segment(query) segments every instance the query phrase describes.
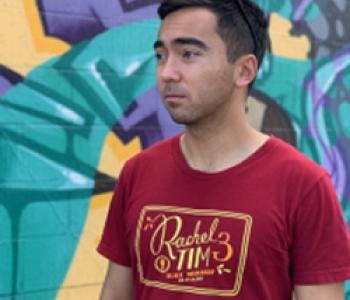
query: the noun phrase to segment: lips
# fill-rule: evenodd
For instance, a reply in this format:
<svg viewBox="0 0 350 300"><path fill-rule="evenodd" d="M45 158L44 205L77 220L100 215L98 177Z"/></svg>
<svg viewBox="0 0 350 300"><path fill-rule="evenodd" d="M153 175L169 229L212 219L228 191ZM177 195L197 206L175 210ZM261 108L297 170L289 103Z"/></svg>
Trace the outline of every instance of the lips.
<svg viewBox="0 0 350 300"><path fill-rule="evenodd" d="M173 94L169 94L165 96L164 99L167 104L167 106L172 107L177 107L177 106L182 104L184 101L185 96L181 95Z"/></svg>
<svg viewBox="0 0 350 300"><path fill-rule="evenodd" d="M162 91L162 97L165 101L169 102L173 102L175 103L181 101L185 98L186 98L186 93L179 87L172 85L167 85Z"/></svg>
<svg viewBox="0 0 350 300"><path fill-rule="evenodd" d="M168 98L184 98L185 96L184 95L172 94L166 94L165 96L166 100Z"/></svg>

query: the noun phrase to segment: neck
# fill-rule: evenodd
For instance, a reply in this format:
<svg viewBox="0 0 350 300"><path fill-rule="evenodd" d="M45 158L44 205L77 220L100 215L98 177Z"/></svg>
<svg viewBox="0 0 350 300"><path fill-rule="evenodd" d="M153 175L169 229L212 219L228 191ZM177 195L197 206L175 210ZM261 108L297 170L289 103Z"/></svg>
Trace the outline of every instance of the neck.
<svg viewBox="0 0 350 300"><path fill-rule="evenodd" d="M265 143L268 137L253 129L249 124L246 116L245 109L238 101L232 101L233 105L229 108L225 108L220 115L203 120L197 124L187 126L184 134L181 138L181 149L186 160L190 167L197 170L209 173L219 172L223 170L238 164L247 158Z"/></svg>

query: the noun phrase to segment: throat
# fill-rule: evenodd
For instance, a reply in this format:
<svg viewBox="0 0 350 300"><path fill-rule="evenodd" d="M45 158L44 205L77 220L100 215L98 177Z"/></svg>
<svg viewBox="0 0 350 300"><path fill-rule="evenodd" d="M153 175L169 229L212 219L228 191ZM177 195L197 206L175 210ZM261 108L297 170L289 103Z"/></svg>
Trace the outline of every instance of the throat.
<svg viewBox="0 0 350 300"><path fill-rule="evenodd" d="M184 158L190 168L205 173L216 173L221 172L238 165L242 163L250 157L262 147L266 143L269 138L268 136L257 132L252 138L248 138L245 140L238 140L230 139L221 141L217 139L207 140L193 140L185 133L180 140L180 148Z"/></svg>

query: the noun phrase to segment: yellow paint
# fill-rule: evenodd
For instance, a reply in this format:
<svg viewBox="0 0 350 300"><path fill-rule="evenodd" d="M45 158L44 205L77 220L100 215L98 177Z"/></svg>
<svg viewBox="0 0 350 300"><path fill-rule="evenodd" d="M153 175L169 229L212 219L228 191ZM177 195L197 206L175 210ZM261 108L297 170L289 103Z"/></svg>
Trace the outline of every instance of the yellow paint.
<svg viewBox="0 0 350 300"><path fill-rule="evenodd" d="M107 137L101 154L101 158L102 158L98 167L98 170L103 173L107 174L113 177L117 178L118 175L124 163L127 159L141 151L142 147L138 138L132 140L128 145L124 145L122 141L120 141L114 133L110 132Z"/></svg>
<svg viewBox="0 0 350 300"><path fill-rule="evenodd" d="M99 284L93 284L91 285L87 285L73 286L71 287L72 288L62 289L57 299L74 300L95 300L99 299L100 289L101 291L101 285ZM84 270L82 270L83 274Z"/></svg>
<svg viewBox="0 0 350 300"><path fill-rule="evenodd" d="M99 210L97 209L108 207L110 203L111 197L106 197L106 195L104 194L102 195L96 196L91 199L90 207L90 211L95 210Z"/></svg>
<svg viewBox="0 0 350 300"><path fill-rule="evenodd" d="M272 13L270 19L270 25L269 32L271 39L272 53L275 55L297 60L306 60L309 52L311 48L311 43L308 38L304 35L299 37L295 37L290 35L290 31L292 28L292 23L275 13Z"/></svg>
<svg viewBox="0 0 350 300"><path fill-rule="evenodd" d="M92 197L87 218L76 253L62 287L60 290L56 299L61 300L70 300L75 299L94 300L98 299L102 283L104 279L107 268L107 260L100 256L96 251L97 246L104 226L106 216L112 196L112 193ZM127 159L141 151L141 146L139 138L132 140L128 145L124 145L112 131L107 135L103 149L101 153L101 158L98 170L113 177L117 177L123 165Z"/></svg>
<svg viewBox="0 0 350 300"><path fill-rule="evenodd" d="M1 63L11 69L24 76L32 69L56 55L63 53L69 49L69 45L62 42L57 39L45 37L35 2L35 0L0 0L0 17L1 21L0 34L0 53Z"/></svg>
<svg viewBox="0 0 350 300"><path fill-rule="evenodd" d="M24 76L32 69L56 55L60 55L69 50L70 46L66 43L55 38L45 35L35 0L0 0L0 17L1 21L0 34L0 56L2 64ZM99 240L104 224L107 211L112 197L112 193L92 197L89 211L76 253L62 288L56 298L60 300L75 299L93 300L98 298L101 286L107 267L107 261L96 253L95 249ZM273 54L294 59L306 60L311 45L306 36L298 37L292 37L289 33L292 26L290 22L276 14L271 14L270 33L272 40L272 50ZM141 147L139 139L135 139L126 146L111 132L106 139L98 169L102 172L116 178L120 172L122 166L127 159L140 151Z"/></svg>
<svg viewBox="0 0 350 300"><path fill-rule="evenodd" d="M89 211L84 229L82 233L76 253L62 287L59 292L57 299L63 300L68 299L82 299L89 300L98 299L98 295L107 269L107 260L102 257L95 251L103 228L110 201L112 197L112 193L97 196L92 198L92 202L100 202L106 205Z"/></svg>
<svg viewBox="0 0 350 300"><path fill-rule="evenodd" d="M48 52L54 54L59 55L67 51L71 47L67 43L60 40L56 38L46 36L39 13L38 8L36 4L36 0L24 0L23 3L27 16L29 25L31 29L33 41L36 48L38 52Z"/></svg>

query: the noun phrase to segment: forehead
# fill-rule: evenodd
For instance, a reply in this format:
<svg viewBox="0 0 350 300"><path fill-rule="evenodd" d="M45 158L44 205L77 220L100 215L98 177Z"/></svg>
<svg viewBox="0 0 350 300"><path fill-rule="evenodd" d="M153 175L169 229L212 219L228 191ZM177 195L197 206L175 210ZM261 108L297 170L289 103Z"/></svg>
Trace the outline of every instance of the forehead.
<svg viewBox="0 0 350 300"><path fill-rule="evenodd" d="M216 30L217 28L217 19L215 14L208 9L204 8L190 7L192 8L187 8L181 9L170 14L163 20L158 34L158 38L165 43L170 42L175 39L181 37L193 37L198 38L203 40L214 39L219 37Z"/></svg>

